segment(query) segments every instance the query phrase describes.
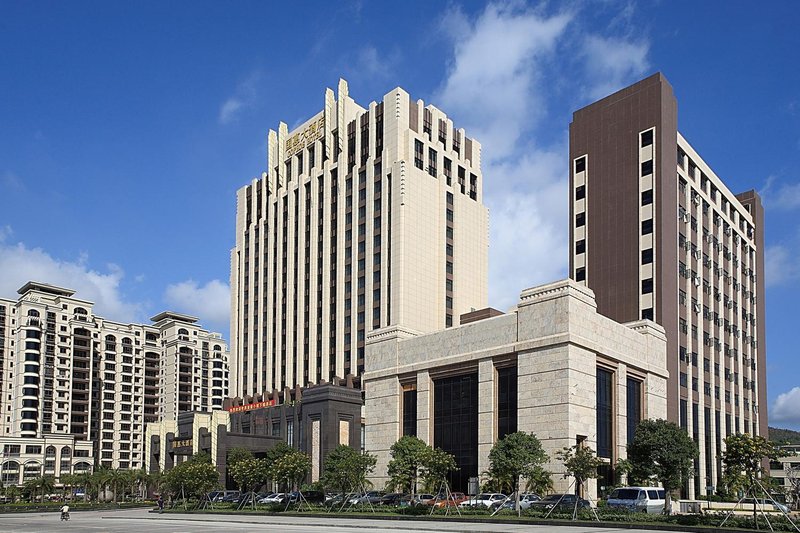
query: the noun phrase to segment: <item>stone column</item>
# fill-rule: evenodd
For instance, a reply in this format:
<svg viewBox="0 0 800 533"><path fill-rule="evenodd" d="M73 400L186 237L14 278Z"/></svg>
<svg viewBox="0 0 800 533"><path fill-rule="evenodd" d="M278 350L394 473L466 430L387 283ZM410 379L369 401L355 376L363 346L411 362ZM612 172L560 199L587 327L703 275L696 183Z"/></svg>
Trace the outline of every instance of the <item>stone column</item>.
<svg viewBox="0 0 800 533"><path fill-rule="evenodd" d="M619 361L617 366L616 377L616 395L615 418L616 422L615 449L615 456L612 461L613 464L617 458L626 458L627 434L627 365Z"/></svg>
<svg viewBox="0 0 800 533"><path fill-rule="evenodd" d="M497 420L496 416L497 400L497 372L491 359L480 360L478 367L478 473L488 470L489 465L488 456L497 436Z"/></svg>
<svg viewBox="0 0 800 533"><path fill-rule="evenodd" d="M429 445L433 446L433 384L428 371L424 370L417 373L417 437Z"/></svg>
<svg viewBox="0 0 800 533"><path fill-rule="evenodd" d="M366 451L375 455L377 460L374 474L369 477L376 488L382 488L388 479L387 470L390 457L390 448L399 438L401 434L400 415L401 390L399 381L396 375L372 380L365 382L365 410L371 422L366 425L365 443Z"/></svg>

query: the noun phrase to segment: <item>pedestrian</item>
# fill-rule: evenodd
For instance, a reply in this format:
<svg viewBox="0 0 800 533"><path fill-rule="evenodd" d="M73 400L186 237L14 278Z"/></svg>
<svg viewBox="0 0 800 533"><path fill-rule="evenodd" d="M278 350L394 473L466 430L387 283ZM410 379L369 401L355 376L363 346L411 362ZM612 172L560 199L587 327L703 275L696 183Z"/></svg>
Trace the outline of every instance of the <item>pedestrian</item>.
<svg viewBox="0 0 800 533"><path fill-rule="evenodd" d="M163 497L160 495L159 495L157 503L158 503L159 511L159 513L163 513L164 503Z"/></svg>

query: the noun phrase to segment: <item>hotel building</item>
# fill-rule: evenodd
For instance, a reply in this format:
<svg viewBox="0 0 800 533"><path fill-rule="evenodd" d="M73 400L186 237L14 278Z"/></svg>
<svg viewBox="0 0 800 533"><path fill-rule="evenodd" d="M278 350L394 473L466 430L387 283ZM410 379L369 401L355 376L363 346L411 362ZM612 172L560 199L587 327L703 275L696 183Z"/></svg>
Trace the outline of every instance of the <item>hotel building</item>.
<svg viewBox="0 0 800 533"><path fill-rule="evenodd" d="M395 325L372 332L367 336L367 368L363 378L365 391L366 449L378 457L372 481L381 488L387 480L391 446L404 435L412 435L455 456L459 469L449 475L451 490L468 492L470 478L477 478L488 469L491 446L506 435L518 431L535 433L550 459L544 468L552 474L555 492L568 491L572 480L564 475L564 469L555 452L583 442L605 458L598 481L591 480L585 488L595 499L615 484L613 462L626 456L626 444L641 419L666 417L666 340L663 328L644 319L622 325L598 313L593 291L569 279L522 291L517 308L505 314L487 311L463 316L459 327L423 335Z"/></svg>
<svg viewBox="0 0 800 533"><path fill-rule="evenodd" d="M290 131L285 123L269 133L267 171L237 192L236 244L231 254L231 327L232 395L245 397L363 373L365 337L370 330L397 324L427 333L454 325L462 313L486 306L488 270L488 209L482 204L481 146L435 107L414 100L399 87L364 108L349 97L347 83L341 79L337 92L326 90L322 110Z"/></svg>
<svg viewBox="0 0 800 533"><path fill-rule="evenodd" d="M227 350L221 335L200 329L196 318L169 312L157 314L152 325L123 323L108 320L94 314L92 302L75 297L72 290L36 282L27 282L19 291L18 300L0 299L0 413L0 444L7 437L16 438L10 449L48 450L47 441L59 436L71 437L82 446L69 448L85 450L84 442L92 443L95 466L136 470L144 466L143 443L146 423L175 418L179 411L222 409L223 398L227 396ZM24 469L26 476L35 470L36 462ZM3 455L0 470L10 466ZM43 454L37 467L47 463Z"/></svg>
<svg viewBox="0 0 800 533"><path fill-rule="evenodd" d="M665 328L667 338L668 392L668 418L687 430L700 447L693 480L684 489L684 497L706 494L719 484L722 471L720 461L724 437L740 432L767 436L764 294L764 214L759 195L753 190L734 195L678 130L677 102L668 81L659 73L575 112L570 127L570 276L594 291L599 312L619 322L650 318Z"/></svg>

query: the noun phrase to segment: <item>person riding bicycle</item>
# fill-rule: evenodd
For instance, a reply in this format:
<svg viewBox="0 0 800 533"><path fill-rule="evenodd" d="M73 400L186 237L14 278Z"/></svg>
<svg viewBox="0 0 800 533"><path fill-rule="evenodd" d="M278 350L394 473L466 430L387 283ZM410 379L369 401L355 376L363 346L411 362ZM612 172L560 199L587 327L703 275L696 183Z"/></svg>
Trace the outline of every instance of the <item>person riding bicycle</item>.
<svg viewBox="0 0 800 533"><path fill-rule="evenodd" d="M64 520L69 520L69 507L68 503L64 503L60 510L61 514L61 519Z"/></svg>

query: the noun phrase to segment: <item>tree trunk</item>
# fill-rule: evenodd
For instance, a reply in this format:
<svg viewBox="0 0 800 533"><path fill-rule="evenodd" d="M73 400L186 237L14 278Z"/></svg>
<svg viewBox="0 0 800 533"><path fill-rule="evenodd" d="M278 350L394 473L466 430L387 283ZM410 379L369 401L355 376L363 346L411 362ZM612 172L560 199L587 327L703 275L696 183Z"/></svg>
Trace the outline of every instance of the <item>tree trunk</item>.
<svg viewBox="0 0 800 533"><path fill-rule="evenodd" d="M671 514L671 491L666 489L666 486L665 488L665 497L664 514L668 516Z"/></svg>

